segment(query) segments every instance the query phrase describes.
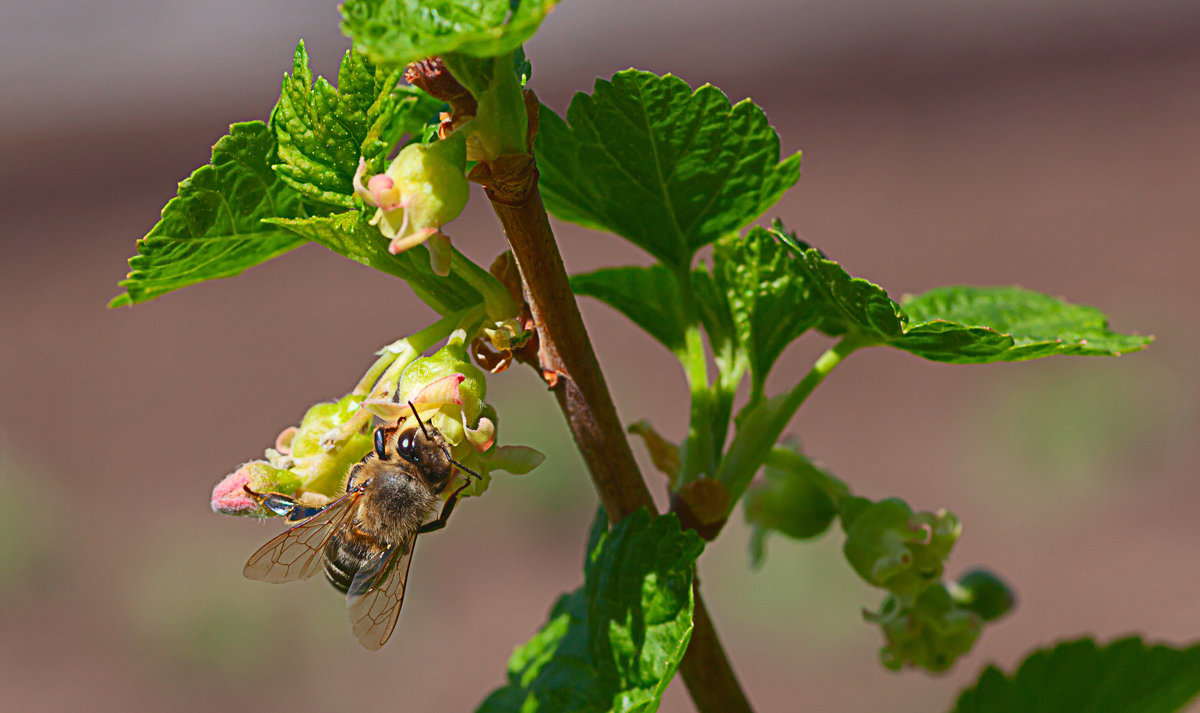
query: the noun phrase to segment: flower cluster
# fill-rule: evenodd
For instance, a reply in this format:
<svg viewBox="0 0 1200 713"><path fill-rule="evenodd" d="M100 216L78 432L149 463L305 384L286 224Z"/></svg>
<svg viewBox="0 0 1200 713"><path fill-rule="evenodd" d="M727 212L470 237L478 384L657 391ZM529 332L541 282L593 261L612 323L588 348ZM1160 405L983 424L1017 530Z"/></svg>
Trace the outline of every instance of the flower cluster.
<svg viewBox="0 0 1200 713"><path fill-rule="evenodd" d="M887 643L880 651L881 662L889 669L898 670L905 666L923 668L934 673L948 670L957 659L969 651L980 634L984 623L992 621L1008 613L1015 604L1015 597L1006 584L987 570L976 569L967 573L956 583L939 582L925 589L911 605L904 604L894 595L888 595L877 612L864 612L864 618L879 625Z"/></svg>
<svg viewBox="0 0 1200 713"><path fill-rule="evenodd" d="M887 642L880 652L881 663L889 669L898 670L905 666L919 667L935 673L948 670L957 659L969 651L982 631L983 621L979 615L959 606L953 599L945 585L939 582L923 591L912 606L906 606L893 594L884 600L879 612L863 612L866 619L879 625Z"/></svg>
<svg viewBox="0 0 1200 713"><path fill-rule="evenodd" d="M223 514L264 517L276 514L250 494L279 493L307 506L320 507L343 492L348 469L372 449L372 415L391 422L416 418L427 427L437 429L450 445L452 457L465 468L480 475L462 495L479 495L487 489L492 471L501 470L516 474L528 473L544 459L541 453L529 447L496 445L497 417L494 409L485 403L486 385L483 372L468 361L460 332L445 347L428 357L412 359L384 393L392 393L392 397L366 398L354 392L335 402L317 404L310 408L298 427L284 429L264 459L246 463L222 480L213 491L212 508ZM456 488L446 488L445 496Z"/></svg>

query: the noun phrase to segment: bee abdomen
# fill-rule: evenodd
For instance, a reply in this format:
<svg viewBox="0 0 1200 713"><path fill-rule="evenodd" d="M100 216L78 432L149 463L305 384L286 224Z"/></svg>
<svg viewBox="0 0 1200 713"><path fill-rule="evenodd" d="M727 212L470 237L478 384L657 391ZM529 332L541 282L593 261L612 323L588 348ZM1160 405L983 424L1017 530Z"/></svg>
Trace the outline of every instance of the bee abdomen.
<svg viewBox="0 0 1200 713"><path fill-rule="evenodd" d="M347 563L330 555L326 560L324 571L326 577L331 584L338 590L343 593L347 592L355 574L359 567L352 563Z"/></svg>
<svg viewBox="0 0 1200 713"><path fill-rule="evenodd" d="M328 580L335 588L343 593L347 592L354 578L374 549L365 543L360 533L354 533L358 537L336 537L331 539L326 546L324 572Z"/></svg>

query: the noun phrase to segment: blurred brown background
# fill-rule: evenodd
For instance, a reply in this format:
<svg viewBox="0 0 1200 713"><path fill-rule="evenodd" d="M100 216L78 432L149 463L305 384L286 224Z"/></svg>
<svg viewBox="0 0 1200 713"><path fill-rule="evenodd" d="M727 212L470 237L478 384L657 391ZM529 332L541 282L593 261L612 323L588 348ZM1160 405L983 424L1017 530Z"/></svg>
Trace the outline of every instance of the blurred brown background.
<svg viewBox="0 0 1200 713"><path fill-rule="evenodd" d="M1200 6L1186 0L1023 2L764 0L746 3L567 0L528 47L540 96L561 112L573 92L630 65L720 85L734 100L750 95L777 125L785 151L804 150L804 179L766 217L779 216L850 269L901 294L948 283L1019 284L1106 309L1116 329L1157 335L1153 349L1125 358L951 367L880 349L854 355L815 394L790 428L813 454L867 497L901 496L922 509L950 508L966 522L947 574L983 563L1009 579L1021 598L1015 614L986 630L976 650L945 677L888 673L877 664L878 632L859 617L882 597L856 580L840 556L840 533L806 545L773 538L762 570L747 568L745 527L735 522L700 562L709 604L740 676L760 711L939 711L989 661L1009 666L1031 647L1065 637L1135 633L1179 643L1200 637L1197 336L1200 155ZM273 587L241 579L241 564L279 527L217 517L207 509L210 487L240 462L255 457L310 404L348 391L379 346L429 323L431 315L404 286L311 245L231 280L188 289L134 309L106 311L136 240L231 121L266 117L300 36L323 74L332 74L344 47L333 2L89 3L6 0L0 8L0 691L5 711L298 710L468 711L503 679L508 653L540 626L555 596L580 582L582 543L595 499L552 400L527 369L492 378L490 400L501 410L504 439L546 451L546 465L524 478L498 478L486 498L464 504L445 533L423 538L396 637L380 654L365 654L352 639L338 595L321 583ZM600 304L583 306L623 419L649 418L672 439L683 434L687 391L672 357ZM560 224L560 243L572 271L649 258L614 238ZM503 247L494 218L478 198L450 232L467 253L484 264ZM774 385L798 378L825 344L811 336L784 354ZM691 710L681 686L672 685L663 711Z"/></svg>

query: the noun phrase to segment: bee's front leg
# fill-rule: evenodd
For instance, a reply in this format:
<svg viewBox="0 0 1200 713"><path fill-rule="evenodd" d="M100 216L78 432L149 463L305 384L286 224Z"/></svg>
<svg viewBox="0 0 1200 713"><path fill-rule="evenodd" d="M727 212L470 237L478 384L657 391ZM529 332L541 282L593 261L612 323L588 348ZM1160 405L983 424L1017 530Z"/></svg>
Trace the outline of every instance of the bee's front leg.
<svg viewBox="0 0 1200 713"><path fill-rule="evenodd" d="M417 530L418 534L422 534L439 530L443 528L447 523L448 519L456 504L460 493L471 484L469 480L456 489L447 499L437 519L424 524Z"/></svg>

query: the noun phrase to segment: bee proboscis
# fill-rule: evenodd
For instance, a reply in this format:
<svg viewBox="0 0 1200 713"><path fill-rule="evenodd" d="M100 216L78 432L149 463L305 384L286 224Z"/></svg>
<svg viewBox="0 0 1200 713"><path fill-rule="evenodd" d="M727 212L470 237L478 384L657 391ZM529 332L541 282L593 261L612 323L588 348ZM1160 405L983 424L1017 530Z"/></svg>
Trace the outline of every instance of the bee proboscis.
<svg viewBox="0 0 1200 713"><path fill-rule="evenodd" d="M437 518L426 522L458 467L469 476L480 477L452 459L443 435L422 423L413 408L416 425L402 426L404 421L375 428L374 449L349 470L344 495L320 507L308 507L287 496L276 493L261 494L246 490L265 506L297 524L262 546L246 563L243 572L247 578L275 583L307 579L323 569L330 583L345 594L354 633L366 649L377 650L388 640L395 626L403 600L408 571L418 535L444 528L462 490L470 483L469 478L447 498Z"/></svg>

